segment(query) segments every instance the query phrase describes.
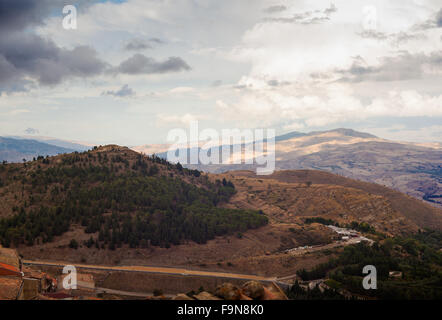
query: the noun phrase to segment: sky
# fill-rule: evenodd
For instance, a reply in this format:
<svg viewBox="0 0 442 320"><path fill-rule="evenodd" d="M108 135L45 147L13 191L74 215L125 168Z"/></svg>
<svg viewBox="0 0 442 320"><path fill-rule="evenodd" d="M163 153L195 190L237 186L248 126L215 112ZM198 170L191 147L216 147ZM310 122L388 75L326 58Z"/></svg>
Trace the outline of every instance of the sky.
<svg viewBox="0 0 442 320"><path fill-rule="evenodd" d="M345 1L259 0L133 0L121 1L0 0L0 135L35 135L100 144L116 143L129 146L166 142L168 132L175 128L188 128L190 121L198 120L200 128L229 129L272 128L279 134L295 131L305 132L343 127L371 133L387 139L423 142L442 142L442 6L440 0ZM77 9L77 29L64 29L64 5L74 5Z"/></svg>

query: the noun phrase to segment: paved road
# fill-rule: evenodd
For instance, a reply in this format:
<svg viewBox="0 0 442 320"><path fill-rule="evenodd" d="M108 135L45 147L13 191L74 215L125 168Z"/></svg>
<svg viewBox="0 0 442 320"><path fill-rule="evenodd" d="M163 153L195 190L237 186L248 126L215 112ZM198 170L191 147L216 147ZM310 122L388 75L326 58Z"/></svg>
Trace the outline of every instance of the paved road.
<svg viewBox="0 0 442 320"><path fill-rule="evenodd" d="M137 297L141 298L152 297L154 296L154 293L153 293L131 292L106 288L96 287L95 290L97 292L103 292L109 294L113 294L122 296ZM162 294L161 296L168 298L172 298L177 295L175 294Z"/></svg>
<svg viewBox="0 0 442 320"><path fill-rule="evenodd" d="M95 265L77 264L56 262L23 260L24 265L47 266L63 267L67 265L73 265L79 269L86 269L108 271L133 272L149 273L174 275L189 276L198 276L233 279L246 280L269 281L273 281L277 278L269 278L252 275L204 271L190 270L179 268L135 266L105 266Z"/></svg>
<svg viewBox="0 0 442 320"><path fill-rule="evenodd" d="M310 253L318 251L321 251L338 247L343 247L356 244L361 242L362 241L368 241L369 243L373 243L373 240L369 239L365 237L359 236L360 237L349 238L348 240L344 241L341 240L330 243L325 245L321 245L313 246L306 248L295 248L287 250L285 250L286 253L297 256L302 255L306 253Z"/></svg>

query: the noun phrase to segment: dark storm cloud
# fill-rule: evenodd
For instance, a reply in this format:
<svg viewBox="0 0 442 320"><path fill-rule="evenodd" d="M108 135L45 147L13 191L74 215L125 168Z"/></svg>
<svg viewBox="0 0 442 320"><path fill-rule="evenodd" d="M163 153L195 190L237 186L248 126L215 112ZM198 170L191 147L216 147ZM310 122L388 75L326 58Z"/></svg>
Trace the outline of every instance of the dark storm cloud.
<svg viewBox="0 0 442 320"><path fill-rule="evenodd" d="M438 27L442 27L442 9L440 9L436 16L436 24Z"/></svg>
<svg viewBox="0 0 442 320"><path fill-rule="evenodd" d="M348 82L377 81L397 81L415 79L421 78L425 73L426 68L431 70L431 72L442 72L442 51L437 51L430 54L411 54L407 52L402 52L400 55L392 57L384 57L380 60L380 64L376 66L370 66L359 56L355 58L351 68L344 70L337 70L337 73L344 75L339 81Z"/></svg>
<svg viewBox="0 0 442 320"><path fill-rule="evenodd" d="M99 59L96 52L93 48L85 46L80 46L70 50L62 49L57 46L50 40L44 39L39 36L22 32L14 32L7 34L3 34L0 40L0 86L13 90L12 84L17 81L21 81L29 77L35 80L40 84L45 85L52 85L60 83L63 79L71 77L84 77L93 76L101 73L105 68L106 64Z"/></svg>
<svg viewBox="0 0 442 320"><path fill-rule="evenodd" d="M24 29L26 26L31 25L41 24L44 18L49 15L49 11L51 6L51 1L47 0L2 0L0 3L0 31L19 30Z"/></svg>
<svg viewBox="0 0 442 320"><path fill-rule="evenodd" d="M0 0L0 93L4 91L23 91L32 85L34 80L41 85L53 85L58 84L65 79L72 77L85 77L97 75L105 69L105 63L98 57L96 52L93 48L85 46L79 46L70 50L58 47L55 43L30 32L29 28L43 24L45 18L52 14L55 10L59 10L61 20L62 14L62 8L70 1L52 0ZM84 8L93 2L90 1L76 1L76 4Z"/></svg>
<svg viewBox="0 0 442 320"><path fill-rule="evenodd" d="M337 11L337 7L332 3L327 9L321 10L308 11L300 13L296 13L290 16L286 17L270 17L264 18L263 22L290 23L303 24L305 25L321 23L330 20L330 16Z"/></svg>
<svg viewBox="0 0 442 320"><path fill-rule="evenodd" d="M22 30L29 26L33 26L42 24L45 18L54 13L54 10L59 10L60 14L62 13L62 8L66 5L73 4L73 1L79 11L84 10L91 5L94 1L86 0L78 0L74 1L62 0L0 0L0 32L15 30Z"/></svg>
<svg viewBox="0 0 442 320"><path fill-rule="evenodd" d="M37 85L56 85L67 79L75 77L84 78L95 76L100 74L107 70L114 70L101 59L93 48L88 46L78 46L71 49L59 47L51 40L32 33L32 28L39 25L43 25L46 18L59 12L61 28L63 6L73 2L67 0L0 0L0 93L5 92L25 91ZM191 69L180 57L172 57L163 62L159 62L141 55L136 55L117 66L118 72L130 74L174 72ZM137 50L150 48L149 43L156 44L163 44L163 40L156 38L151 38L144 41L132 41L127 46L127 50ZM88 0L78 0L74 2L80 13L96 2ZM118 94L125 94L124 90Z"/></svg>
<svg viewBox="0 0 442 320"><path fill-rule="evenodd" d="M136 94L136 92L127 85L129 84L124 84L119 90L115 91L107 91L102 93L102 95L110 95L118 97L127 97L132 96Z"/></svg>
<svg viewBox="0 0 442 320"><path fill-rule="evenodd" d="M3 31L21 29L27 25L31 23L36 23L41 21L40 14L38 14L37 4L33 1L23 1L5 0L0 2L0 30ZM31 4L33 10L29 10L28 8Z"/></svg>
<svg viewBox="0 0 442 320"><path fill-rule="evenodd" d="M136 54L121 63L114 71L118 73L129 74L135 75L136 74L158 74L174 72L187 71L191 69L189 65L180 57L170 57L164 61L158 61L152 58L145 56L141 54Z"/></svg>

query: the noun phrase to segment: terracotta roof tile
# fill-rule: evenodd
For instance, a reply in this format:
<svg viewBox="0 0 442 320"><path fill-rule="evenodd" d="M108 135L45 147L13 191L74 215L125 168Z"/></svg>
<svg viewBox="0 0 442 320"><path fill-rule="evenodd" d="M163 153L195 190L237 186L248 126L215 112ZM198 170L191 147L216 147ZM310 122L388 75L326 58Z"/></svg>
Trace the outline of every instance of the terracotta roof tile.
<svg viewBox="0 0 442 320"><path fill-rule="evenodd" d="M21 276L21 274L20 270L16 267L15 266L3 263L0 262L0 276L4 276L15 275Z"/></svg>
<svg viewBox="0 0 442 320"><path fill-rule="evenodd" d="M0 262L3 263L7 264L12 265L17 268L19 268L19 257L17 251L13 249L5 248L0 247Z"/></svg>

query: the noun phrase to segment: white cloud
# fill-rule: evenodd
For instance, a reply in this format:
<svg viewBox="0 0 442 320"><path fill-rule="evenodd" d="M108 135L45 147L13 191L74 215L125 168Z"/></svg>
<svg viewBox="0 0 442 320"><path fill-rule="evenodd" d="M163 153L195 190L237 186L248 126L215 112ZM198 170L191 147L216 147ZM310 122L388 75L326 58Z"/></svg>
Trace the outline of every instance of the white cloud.
<svg viewBox="0 0 442 320"><path fill-rule="evenodd" d="M206 116L202 115L198 115L187 113L183 115L176 115L158 114L157 119L157 123L159 126L168 125L178 125L187 127L189 126L191 122L202 120L206 118Z"/></svg>
<svg viewBox="0 0 442 320"><path fill-rule="evenodd" d="M38 128L51 127L54 133L70 132L71 138L87 140L87 135L98 135L102 139L108 133L110 139L131 141L130 132L163 141L159 126L185 125L193 119L209 122L214 127L236 122L228 127L259 127L270 126L286 130L328 126L344 122L351 124L377 117L441 117L441 88L440 61L436 59L433 64L419 64L420 59L441 50L442 27L415 31L412 27L434 18L440 7L440 0L396 0L390 1L374 0L369 3L377 8L378 21L376 33L388 37L362 37L363 7L367 5L367 1L325 0L318 1L294 0L263 0L249 1L187 0L177 1L129 0L121 4L106 2L93 5L86 11L79 10L77 30L64 30L61 26L61 13L50 18L36 31L43 37L52 39L57 46L69 50L80 45L87 45L95 49L101 59L114 67L133 56L136 51L129 52L124 48L132 39L159 39L164 42L161 46L149 41L150 48L142 53L155 61L161 62L175 56L183 59L193 70L170 74L100 74L86 82L70 78L57 87L40 88L35 86L30 92L1 96L0 111L8 128L23 130L23 123L13 120L10 110L29 110L29 122L32 114L38 117ZM396 75L382 82L375 81L376 77L361 77L359 82L335 82L344 76L339 70L350 70L355 59L363 59L366 70L375 70L378 75ZM265 17L282 18L302 14L307 18L322 16L332 2L338 11L328 14L328 20L313 24L297 23L266 22ZM124 101L100 94L108 91L116 93L125 85L136 93ZM406 56L415 58L412 65L405 60L385 68L385 57ZM72 121L72 112L84 121L84 128ZM149 130L144 117L157 124L157 128ZM117 125L120 130L111 130Z"/></svg>
<svg viewBox="0 0 442 320"><path fill-rule="evenodd" d="M368 104L363 104L348 84L336 84L315 88L314 93L309 93L307 89L292 85L276 90L267 89L249 90L243 93L237 102L227 103L221 100L217 101L218 110L225 118L247 126L274 126L278 127L282 124L284 128L302 128L327 126L343 122L356 122L377 117L417 117L421 116L442 117L442 94L437 96L425 95L413 90L401 91L390 91L384 94L378 93L377 97ZM246 124L241 120L248 119Z"/></svg>
<svg viewBox="0 0 442 320"><path fill-rule="evenodd" d="M414 129L408 128L404 125L392 125L388 127L372 127L360 129L363 131L369 132L379 137L392 140L400 141L429 142L436 142L434 141L442 142L441 138L442 136L442 125L433 125Z"/></svg>
<svg viewBox="0 0 442 320"><path fill-rule="evenodd" d="M436 3L420 3L392 1L387 4L378 1L374 1L378 14L378 27L384 33L403 37L406 31L409 37L408 41L383 41L360 37L362 8L367 4L362 1L343 2L336 1L337 11L328 21L321 24L304 25L295 23L266 23L258 22L245 33L241 43L225 54L226 58L251 64L251 71L239 80L234 98L216 100L217 110L227 119L233 119L244 126L272 126L286 128L322 127L344 122L351 123L375 117L442 117L442 94L440 90L431 94L419 91L429 82L442 81L440 51L440 43L429 40L435 37L435 30L414 36L409 30L422 17L439 8ZM343 76L336 72L341 69L364 73L360 80L364 83L359 86L351 83L334 83ZM409 84L401 81L415 78L416 89L410 91ZM354 65L355 56L364 61L364 69ZM285 86L269 86L270 83L285 83ZM313 7L320 11L320 5L316 1ZM370 93L365 89L363 85L370 88ZM383 83L372 83L381 79ZM284 9L283 16L289 15Z"/></svg>

